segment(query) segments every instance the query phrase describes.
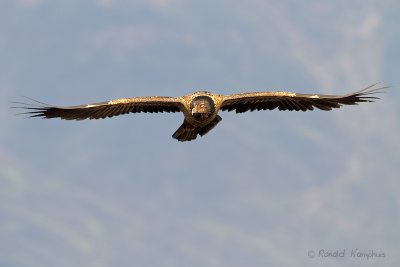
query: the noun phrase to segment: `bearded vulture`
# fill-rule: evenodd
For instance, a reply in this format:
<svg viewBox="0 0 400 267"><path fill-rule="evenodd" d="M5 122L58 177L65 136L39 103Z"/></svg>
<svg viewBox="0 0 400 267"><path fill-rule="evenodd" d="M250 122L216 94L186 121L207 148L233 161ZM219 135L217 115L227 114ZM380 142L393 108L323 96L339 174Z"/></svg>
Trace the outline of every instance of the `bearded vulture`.
<svg viewBox="0 0 400 267"><path fill-rule="evenodd" d="M250 92L227 95L215 94L204 91L199 91L188 95L177 97L161 97L157 96L126 98L117 99L109 101L83 105L62 107L49 105L30 99L36 103L31 103L13 102L21 105L13 108L23 108L26 112L21 114L27 114L31 117L54 118L59 118L67 120L102 119L125 114L132 113L148 112L152 113L165 112L182 112L184 116L183 124L176 130L172 137L180 141L190 141L196 139L197 135L203 136L216 126L222 119L218 114L219 111L234 111L238 113L257 110L274 110L305 111L316 108L327 111L333 108L338 108L344 105L353 105L363 102L372 102L379 98L373 95L380 92L388 87L378 87L375 84L356 92L344 95L303 94L288 92Z"/></svg>

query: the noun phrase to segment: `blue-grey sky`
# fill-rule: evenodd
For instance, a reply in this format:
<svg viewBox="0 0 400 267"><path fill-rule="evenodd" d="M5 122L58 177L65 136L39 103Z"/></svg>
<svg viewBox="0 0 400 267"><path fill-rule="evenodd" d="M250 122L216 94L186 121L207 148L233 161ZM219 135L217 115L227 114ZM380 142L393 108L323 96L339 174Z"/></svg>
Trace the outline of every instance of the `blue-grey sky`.
<svg viewBox="0 0 400 267"><path fill-rule="evenodd" d="M400 30L400 2L394 0L378 1L271 1L93 0L89 1L3 0L0 6L0 122L0 266L172 266L398 266L400 245L400 174L400 92ZM27 96L56 105L75 105L126 97L154 95L178 96L202 89L225 94L247 91L283 90L307 93L341 94L361 89L376 82L391 86L378 102L346 107L330 112L256 112L245 114L221 113L223 121L207 135L192 142L180 143L170 137L183 120L182 114L133 114L106 120L77 122L57 120L26 119L16 115L9 102ZM345 257L320 257L319 251L345 251ZM381 257L366 258L359 255L372 252Z"/></svg>

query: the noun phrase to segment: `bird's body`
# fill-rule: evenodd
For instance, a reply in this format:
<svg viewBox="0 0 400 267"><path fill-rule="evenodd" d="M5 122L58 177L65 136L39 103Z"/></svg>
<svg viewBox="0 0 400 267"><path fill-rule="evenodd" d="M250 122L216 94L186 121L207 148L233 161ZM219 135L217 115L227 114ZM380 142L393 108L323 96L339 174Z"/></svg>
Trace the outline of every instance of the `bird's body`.
<svg viewBox="0 0 400 267"><path fill-rule="evenodd" d="M352 105L362 102L371 102L378 97L370 96L381 91L387 87L374 88L375 84L360 91L345 95L336 95L302 94L287 92L264 92L244 93L228 95L215 94L204 91L199 91L188 95L177 97L161 97L155 96L145 97L123 98L110 101L76 106L64 107L60 107L39 103L41 105L16 102L23 105L16 108L24 108L31 117L58 118L72 120L97 119L111 117L129 113L150 112L150 113L167 112L182 112L184 115L184 122L176 131L172 137L180 141L188 141L196 139L197 135L203 136L218 124L223 119L217 114L221 111L236 111L236 113L242 113L247 111L262 110L272 110L276 108L283 110L307 111L316 108L323 110L330 110L333 108L338 108L344 105Z"/></svg>

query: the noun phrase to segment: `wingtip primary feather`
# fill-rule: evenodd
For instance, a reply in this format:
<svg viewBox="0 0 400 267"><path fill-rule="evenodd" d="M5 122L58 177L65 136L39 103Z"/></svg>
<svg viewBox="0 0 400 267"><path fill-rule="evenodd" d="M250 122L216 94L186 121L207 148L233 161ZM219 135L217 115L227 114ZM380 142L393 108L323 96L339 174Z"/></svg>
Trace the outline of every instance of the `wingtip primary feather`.
<svg viewBox="0 0 400 267"><path fill-rule="evenodd" d="M28 118L39 117L46 118L45 112L49 109L53 108L55 107L51 105L34 99L26 96L21 96L24 98L32 102L33 103L18 101L9 101L9 103L16 104L15 106L11 106L10 108L17 109L21 109L25 111L26 112L21 112L14 114L17 115L28 115L24 118Z"/></svg>
<svg viewBox="0 0 400 267"><path fill-rule="evenodd" d="M375 83L354 93L351 94L356 95L354 94L362 95L369 95L379 93L383 93L387 92L384 90L387 89L391 87L392 86L382 86L375 88L374 87L380 84L380 82L376 82L378 83Z"/></svg>
<svg viewBox="0 0 400 267"><path fill-rule="evenodd" d="M381 93L386 93L385 89L390 88L390 86L384 86L376 87L376 86L381 83L375 83L359 91L345 95L342 99L347 99L349 98L354 100L356 104L360 102L376 102L374 101L381 98L379 97L374 95Z"/></svg>

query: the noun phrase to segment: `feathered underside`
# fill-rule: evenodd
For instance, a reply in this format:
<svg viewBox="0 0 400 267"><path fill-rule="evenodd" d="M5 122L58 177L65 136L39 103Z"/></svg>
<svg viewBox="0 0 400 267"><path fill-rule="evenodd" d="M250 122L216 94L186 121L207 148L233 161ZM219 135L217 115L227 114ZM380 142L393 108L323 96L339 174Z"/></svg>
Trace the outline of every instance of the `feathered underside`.
<svg viewBox="0 0 400 267"><path fill-rule="evenodd" d="M24 106L15 107L18 108L22 108L29 111L21 114L26 114L31 117L54 118L59 118L69 120L100 119L109 118L115 116L131 113L138 113L142 112L147 113L170 112L179 112L183 109L183 105L178 98L170 97L138 97L134 98L125 98L104 102L76 106L60 107L50 105L28 98L37 104L17 102L13 102Z"/></svg>
<svg viewBox="0 0 400 267"><path fill-rule="evenodd" d="M373 94L384 92L382 91L388 87L380 87L376 88L377 83L357 92L344 95L303 94L287 92L260 92L235 94L226 96L221 106L221 111L236 111L236 113L242 113L247 111L262 110L273 110L277 108L280 110L299 111L303 111L312 110L316 108L323 110L330 110L333 108L338 108L344 105L354 105L363 102L372 102L376 99L380 99Z"/></svg>

